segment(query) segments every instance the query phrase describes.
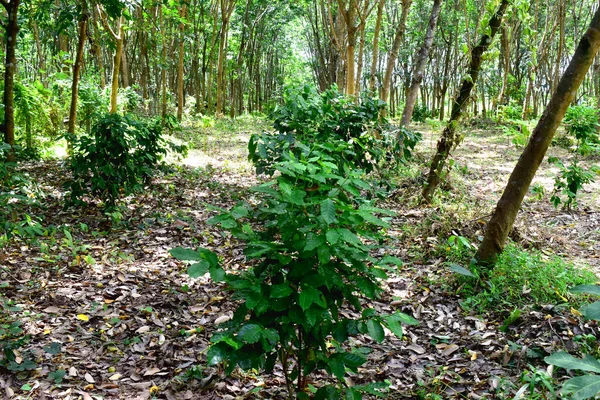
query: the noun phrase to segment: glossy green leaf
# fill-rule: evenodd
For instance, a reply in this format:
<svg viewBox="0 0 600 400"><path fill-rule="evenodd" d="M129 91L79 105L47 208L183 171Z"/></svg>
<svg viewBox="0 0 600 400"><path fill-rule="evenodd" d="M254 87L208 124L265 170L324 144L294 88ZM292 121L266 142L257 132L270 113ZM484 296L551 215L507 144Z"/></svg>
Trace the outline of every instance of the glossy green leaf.
<svg viewBox="0 0 600 400"><path fill-rule="evenodd" d="M250 344L258 342L260 340L263 329L260 325L249 323L240 328L238 332L238 338L244 342Z"/></svg>
<svg viewBox="0 0 600 400"><path fill-rule="evenodd" d="M385 337L385 334L383 328L379 322L378 321L373 319L369 319L366 324L369 335L372 339L379 343L382 343Z"/></svg>
<svg viewBox="0 0 600 400"><path fill-rule="evenodd" d="M589 355L587 355L582 359L577 358L565 352L558 352L546 357L545 357L544 361L549 364L553 365L569 370L581 370L583 371L600 373L600 362L595 358Z"/></svg>
<svg viewBox="0 0 600 400"><path fill-rule="evenodd" d="M195 263L189 266L187 272L188 275L192 278L198 278L202 276L207 273L209 269L209 265L208 261L202 259L199 263Z"/></svg>
<svg viewBox="0 0 600 400"><path fill-rule="evenodd" d="M561 391L562 394L570 394L570 400L582 400L595 397L600 391L600 376L596 375L584 375L567 380L564 384Z"/></svg>
<svg viewBox="0 0 600 400"><path fill-rule="evenodd" d="M600 296L600 285L584 284L583 285L579 285L572 288L568 291L575 294L582 293L590 294Z"/></svg>
<svg viewBox="0 0 600 400"><path fill-rule="evenodd" d="M328 224L332 224L336 222L336 208L334 202L330 199L326 199L321 202L320 206L321 210L321 215L326 223Z"/></svg>
<svg viewBox="0 0 600 400"><path fill-rule="evenodd" d="M175 258L182 261L198 261L202 259L200 253L196 251L186 248L176 247L168 252Z"/></svg>

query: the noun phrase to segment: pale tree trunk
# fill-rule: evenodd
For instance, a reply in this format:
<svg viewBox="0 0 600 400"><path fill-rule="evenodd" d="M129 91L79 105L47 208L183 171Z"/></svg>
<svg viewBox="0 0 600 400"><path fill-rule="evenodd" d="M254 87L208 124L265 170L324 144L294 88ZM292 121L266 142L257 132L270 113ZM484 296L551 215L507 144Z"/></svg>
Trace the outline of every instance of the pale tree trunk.
<svg viewBox="0 0 600 400"><path fill-rule="evenodd" d="M224 90L224 65L226 54L226 44L230 18L235 7L236 0L220 0L221 6L221 25L219 45L219 50L217 68L217 103L215 111L217 115L222 115L223 111Z"/></svg>
<svg viewBox="0 0 600 400"><path fill-rule="evenodd" d="M510 70L510 44L509 29L506 22L501 26L501 54L502 76L502 84L500 92L498 96L497 105L506 105L508 102L507 95L507 91L508 81Z"/></svg>
<svg viewBox="0 0 600 400"><path fill-rule="evenodd" d="M180 122L183 116L184 98L184 79L183 75L184 71L184 59L185 55L184 51L185 25L183 20L186 16L186 8L183 3L180 7L180 17L182 20L179 26L180 33L179 42L179 60L178 64L177 87L178 106L177 111L177 118Z"/></svg>
<svg viewBox="0 0 600 400"><path fill-rule="evenodd" d="M424 42L417 56L411 84L407 92L405 105L402 116L401 125L406 127L410 124L417 99L421 83L423 79L425 70L429 56L429 53L434 39L437 22L441 9L442 0L434 0L427 30L425 35Z"/></svg>
<svg viewBox="0 0 600 400"><path fill-rule="evenodd" d="M379 39L381 28L385 0L379 0L377 14L376 22L373 41L373 47L371 67L370 71L369 88L371 92L375 91L376 76L377 72L377 67L379 59Z"/></svg>
<svg viewBox="0 0 600 400"><path fill-rule="evenodd" d="M565 40L565 29L566 9L565 0L559 0L558 16L559 34L557 55L556 57L552 88L551 93L553 93L557 88L560 76L560 66L562 59Z"/></svg>
<svg viewBox="0 0 600 400"><path fill-rule="evenodd" d="M4 105L4 142L12 146L7 155L7 161L12 162L16 161L14 150L15 141L14 132L14 77L16 69L16 41L19 30L18 19L18 9L20 4L20 0L0 0L0 4L4 7L7 13L7 21L4 26L6 36L6 46L5 77L3 103Z"/></svg>
<svg viewBox="0 0 600 400"><path fill-rule="evenodd" d="M453 105L450 118L437 145L437 150L432 160L426 184L422 193L423 199L427 202L431 202L434 193L440 182L443 169L451 150L460 144L462 139L457 131L459 121L464 111L467 107L471 96L471 92L477 80L483 60L483 55L490 45L493 39L500 27L502 18L510 0L502 0L501 4L496 12L489 22L490 32L483 35L480 40L478 45L472 49L468 74L462 83Z"/></svg>
<svg viewBox="0 0 600 400"><path fill-rule="evenodd" d="M383 84L381 96L381 100L388 103L390 92L393 70L394 70L400 47L402 43L405 31L407 18L409 9L412 3L412 0L402 0L402 10L400 19L396 28L396 31L392 47L388 55L387 63L383 81Z"/></svg>
<svg viewBox="0 0 600 400"><path fill-rule="evenodd" d="M39 32L37 23L32 19L31 26L32 30L36 47L36 50L38 54L38 71L40 75L40 80L46 87L47 83L45 77L47 73L45 64L45 60L43 51L41 43L39 36Z"/></svg>
<svg viewBox="0 0 600 400"><path fill-rule="evenodd" d="M114 32L108 23L107 17L100 8L100 6L97 6L98 12L100 16L103 27L107 30L114 40L116 45L113 60L113 65L110 100L110 113L117 113L118 110L117 105L117 100L119 84L119 73L121 66L121 62L123 51L123 40L124 36L123 25L123 16L117 17L117 24Z"/></svg>
<svg viewBox="0 0 600 400"><path fill-rule="evenodd" d="M162 50L161 75L161 115L163 122L167 115L167 83L166 68L165 64L167 61L167 44L166 29L163 16L163 6L159 4L159 20L160 28L162 32L161 39Z"/></svg>
<svg viewBox="0 0 600 400"><path fill-rule="evenodd" d="M497 257L503 250L507 238L513 226L520 207L538 168L542 162L555 133L567 110L574 98L591 65L600 47L600 10L598 8L587 31L582 38L568 67L558 84L557 88L531 136L510 177L506 187L486 228L484 239L476 254L476 258L482 265L490 265L494 263Z"/></svg>
<svg viewBox="0 0 600 400"><path fill-rule="evenodd" d="M98 68L98 72L100 76L100 83L102 91L104 91L106 84L106 80L102 52L102 48L100 45L100 37L98 27L98 13L97 8L92 7L92 21L94 29L94 36L92 45L94 54L96 58Z"/></svg>
<svg viewBox="0 0 600 400"><path fill-rule="evenodd" d="M75 61L73 68L71 99L68 126L67 131L71 134L75 134L76 121L77 115L78 87L80 72L83 62L83 55L86 38L87 26L89 16L87 4L87 0L82 0L81 3L82 9L79 24L79 38ZM70 148L70 141L69 143L69 150Z"/></svg>

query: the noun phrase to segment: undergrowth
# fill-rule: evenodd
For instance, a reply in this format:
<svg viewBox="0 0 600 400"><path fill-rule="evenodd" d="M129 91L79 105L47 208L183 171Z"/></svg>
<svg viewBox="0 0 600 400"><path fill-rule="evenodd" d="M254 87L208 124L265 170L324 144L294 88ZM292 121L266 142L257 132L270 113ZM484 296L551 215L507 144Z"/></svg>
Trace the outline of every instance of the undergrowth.
<svg viewBox="0 0 600 400"><path fill-rule="evenodd" d="M557 256L547 256L540 251L534 250L524 250L511 242L505 249L498 259L495 267L488 277L482 280L480 271L475 270L475 274L480 278L476 280L466 277L458 278L462 284L459 289L459 294L465 298L462 304L465 308L480 312L502 309L520 308L529 305L538 305L567 303L573 306L578 306L585 299L581 296L577 296L569 293L569 288L577 285L593 283L597 281L595 274L588 269L577 266Z"/></svg>

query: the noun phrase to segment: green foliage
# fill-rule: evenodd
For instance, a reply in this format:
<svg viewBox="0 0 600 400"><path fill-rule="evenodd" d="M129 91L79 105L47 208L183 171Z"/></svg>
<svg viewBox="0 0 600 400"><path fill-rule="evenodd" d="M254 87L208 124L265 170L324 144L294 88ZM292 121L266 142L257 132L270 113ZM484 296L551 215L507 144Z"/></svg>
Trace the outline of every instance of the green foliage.
<svg viewBox="0 0 600 400"><path fill-rule="evenodd" d="M498 107L497 116L502 120L520 120L522 116L523 111L523 107L519 105L513 104L509 104L507 105L502 105Z"/></svg>
<svg viewBox="0 0 600 400"><path fill-rule="evenodd" d="M9 371L16 372L28 371L37 368L34 358L27 352L20 352L22 359L17 362L17 352L29 342L30 338L22 328L22 323L13 314L15 311L21 311L5 298L1 298L0 303L0 366Z"/></svg>
<svg viewBox="0 0 600 400"><path fill-rule="evenodd" d="M563 396L568 396L572 399L579 400L587 399L596 397L600 392L600 375L595 375L600 373L600 361L587 353L581 360L563 351L552 354L544 359L547 363L553 365L569 370L573 370L585 372L592 372L596 374L587 374L568 379L563 385L561 392ZM585 307L581 310L585 318L600 321L600 302L596 302ZM574 293L585 293L600 296L600 286L596 285L579 285L570 290Z"/></svg>
<svg viewBox="0 0 600 400"><path fill-rule="evenodd" d="M309 147L298 141L286 145L279 162L272 164L277 178L253 189L259 200L257 205L241 204L208 220L245 243L245 254L253 267L241 273L224 273L215 254L203 249L196 251L175 249L171 252L175 257L192 263L187 272L193 277L209 272L213 281L225 280L233 300L241 301L232 320L224 323L211 339L212 345L207 354L209 364L226 363L226 371L230 372L237 366L243 369L259 369L271 373L277 360L282 366L290 393L296 392L299 398L307 398L307 377L316 370L324 371L339 379L339 385L318 388L314 398L360 398L360 391L367 393L381 393L381 387L372 385L348 388L343 384L346 371L356 371L366 360L364 349L350 349L344 345L352 335L366 334L378 343L384 340L384 325L397 336L402 336L402 325L417 323L412 317L401 313L379 316L374 309L362 306L361 298L374 299L382 292L378 282L386 277L386 270L400 261L390 257L374 258L369 254L373 246L365 243L380 243L383 229L389 226L383 215L390 215L362 198L360 192L369 186L363 179L364 172L353 168L349 161L343 162L343 155L353 151L353 144L339 139L325 143L314 143ZM340 311L348 306L356 310L359 317L353 318Z"/></svg>
<svg viewBox="0 0 600 400"><path fill-rule="evenodd" d="M578 152L582 155L590 154L590 152L599 150L600 139L598 135L600 112L597 108L584 106L572 106L567 111L565 115L564 121L567 132L578 140Z"/></svg>
<svg viewBox="0 0 600 400"><path fill-rule="evenodd" d="M577 285L591 283L597 279L591 271L577 267L556 256L548 257L537 251L526 251L510 243L499 257L494 269L482 284L481 292L475 289L472 280L465 280L465 285L462 290L464 294L470 296L464 301L464 305L481 311L492 308L497 309L501 307L507 309L517 308L533 303L537 305L563 302L568 298L576 303L576 299L569 295L568 288Z"/></svg>
<svg viewBox="0 0 600 400"><path fill-rule="evenodd" d="M555 207L559 207L562 203L564 208L569 209L577 205L577 194L584 185L595 181L595 175L600 173L600 169L595 166L589 169L581 166L575 158L567 167L558 157L550 157L549 162L557 166L560 170L559 174L555 177L554 192L550 200ZM561 194L567 197L563 199L560 196Z"/></svg>
<svg viewBox="0 0 600 400"><path fill-rule="evenodd" d="M518 148L524 147L527 143L529 139L530 135L530 131L525 123L512 123L502 126L501 128L506 136L510 137L513 144Z"/></svg>
<svg viewBox="0 0 600 400"><path fill-rule="evenodd" d="M433 116L432 112L429 110L425 104L420 104L422 105L416 104L418 105L415 105L412 117L412 122L416 122L425 123L428 118L432 118Z"/></svg>
<svg viewBox="0 0 600 400"><path fill-rule="evenodd" d="M338 141L343 141L348 143L340 159L343 163L350 162L354 167L363 169L367 173L385 168L392 169L398 161L408 158L412 150L421 137L418 133L411 132L404 128L393 131L391 126L380 114L386 104L365 94L358 100L341 95L335 86L321 94L313 87L307 85L299 89L289 88L285 91L283 106L276 108L273 114L275 132L265 132L251 136L249 147L249 157L259 174L264 173L271 175L274 171L273 165L282 160L284 151L290 149L296 153L296 141L310 145L317 143L323 144Z"/></svg>
<svg viewBox="0 0 600 400"><path fill-rule="evenodd" d="M107 208L112 209L120 197L130 195L141 190L163 158L167 153L170 143L162 137L162 127L158 120L145 121L137 120L130 116L122 116L118 114L106 114L98 120L92 131L92 135L72 136L73 150L70 160L70 165L73 175L73 179L67 182L66 186L70 192L70 203L75 204L85 204L84 197L90 195L100 198L105 204Z"/></svg>

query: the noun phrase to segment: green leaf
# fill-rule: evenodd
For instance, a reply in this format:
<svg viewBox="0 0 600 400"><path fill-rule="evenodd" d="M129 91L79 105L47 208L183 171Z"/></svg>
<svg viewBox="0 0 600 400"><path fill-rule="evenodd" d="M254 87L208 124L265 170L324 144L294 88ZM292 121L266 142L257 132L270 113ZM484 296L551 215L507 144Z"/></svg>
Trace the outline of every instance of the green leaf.
<svg viewBox="0 0 600 400"><path fill-rule="evenodd" d="M379 343L382 343L385 337L385 334L383 328L380 323L376 320L372 319L369 319L366 324L367 324L367 328L369 335L374 340Z"/></svg>
<svg viewBox="0 0 600 400"><path fill-rule="evenodd" d="M178 247L175 248L170 250L169 253L175 258L182 261L198 261L202 259L200 253L196 251L189 249Z"/></svg>
<svg viewBox="0 0 600 400"><path fill-rule="evenodd" d="M260 340L263 329L260 325L250 323L241 327L238 333L238 338L244 342L250 344L258 342Z"/></svg>
<svg viewBox="0 0 600 400"><path fill-rule="evenodd" d="M335 230L331 230L326 232L326 236L327 240L330 244L335 245L338 241L340 238L340 234Z"/></svg>
<svg viewBox="0 0 600 400"><path fill-rule="evenodd" d="M299 304L305 312L311 305L319 300L319 296L322 295L321 292L314 288L309 286L303 286L302 291L299 296Z"/></svg>
<svg viewBox="0 0 600 400"><path fill-rule="evenodd" d="M334 358L330 358L327 362L330 369L334 376L336 376L338 379L343 380L345 375L345 367L343 363L339 360L337 358L333 357Z"/></svg>
<svg viewBox="0 0 600 400"><path fill-rule="evenodd" d="M476 277L472 272L465 268L459 265L455 264L450 264L449 267L452 272L465 276L476 278Z"/></svg>
<svg viewBox="0 0 600 400"><path fill-rule="evenodd" d="M45 352L50 354L55 355L61 352L61 344L56 342L52 342L49 346L44 346L43 349Z"/></svg>
<svg viewBox="0 0 600 400"><path fill-rule="evenodd" d="M66 374L66 370L64 370L60 369L62 370L57 370L48 374L48 378L51 380L53 380L56 384L60 384L63 380L63 379Z"/></svg>
<svg viewBox="0 0 600 400"><path fill-rule="evenodd" d="M586 319L600 321L600 301L587 305L580 310L583 315L584 315Z"/></svg>
<svg viewBox="0 0 600 400"><path fill-rule="evenodd" d="M235 207L231 210L231 214L235 219L239 219L248 216L248 209L244 206L240 205Z"/></svg>
<svg viewBox="0 0 600 400"><path fill-rule="evenodd" d="M595 295L600 296L600 285L582 284L584 285L579 285L572 288L568 291L571 293L577 294L578 293L583 293Z"/></svg>
<svg viewBox="0 0 600 400"><path fill-rule="evenodd" d="M338 234L341 236L342 240L348 243L356 245L361 245L362 243L358 237L352 232L349 230L345 228L340 228L342 229L337 229Z"/></svg>
<svg viewBox="0 0 600 400"><path fill-rule="evenodd" d="M222 362L227 356L229 352L229 349L227 345L223 343L219 343L210 347L207 352L207 363L209 366L218 364Z"/></svg>
<svg viewBox="0 0 600 400"><path fill-rule="evenodd" d="M544 361L549 364L553 365L569 370L581 370L583 371L600 373L600 362L595 358L589 355L585 355L584 359L579 359L565 352L561 351L553 354L547 357L545 357Z"/></svg>
<svg viewBox="0 0 600 400"><path fill-rule="evenodd" d="M561 392L563 394L573 394L569 399L576 400L582 400L594 397L600 392L600 376L596 375L584 375L567 380L563 386Z"/></svg>
<svg viewBox="0 0 600 400"><path fill-rule="evenodd" d="M190 265L187 271L187 274L192 278L198 278L204 275L209 269L209 265L208 261L204 260L202 260L198 263L197 263Z"/></svg>
<svg viewBox="0 0 600 400"><path fill-rule="evenodd" d="M332 224L337 221L336 216L336 208L334 202L330 199L326 199L322 201L320 206L321 210L321 215L326 223L328 224Z"/></svg>
<svg viewBox="0 0 600 400"><path fill-rule="evenodd" d="M397 338L402 339L403 335L403 329L401 323L397 320L393 318L390 318L390 316L384 316L383 319L384 323L386 326Z"/></svg>
<svg viewBox="0 0 600 400"><path fill-rule="evenodd" d="M323 236L319 236L311 235L310 236L307 240L306 247L305 245L304 251L311 251L325 244L325 240Z"/></svg>
<svg viewBox="0 0 600 400"><path fill-rule="evenodd" d="M216 266L218 267L213 267L211 266L209 270L211 278L214 282L221 282L225 279L226 275L225 271L223 268Z"/></svg>
<svg viewBox="0 0 600 400"><path fill-rule="evenodd" d="M406 325L418 325L419 321L407 314L401 312L397 312L388 316L391 318Z"/></svg>
<svg viewBox="0 0 600 400"><path fill-rule="evenodd" d="M288 284L283 283L285 284L273 285L271 288L270 297L273 298L283 298L289 296L293 291Z"/></svg>
<svg viewBox="0 0 600 400"><path fill-rule="evenodd" d="M345 365L349 368L354 370L358 367L362 365L366 362L366 358L363 356L359 354L355 353L343 353L342 358Z"/></svg>

